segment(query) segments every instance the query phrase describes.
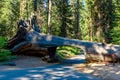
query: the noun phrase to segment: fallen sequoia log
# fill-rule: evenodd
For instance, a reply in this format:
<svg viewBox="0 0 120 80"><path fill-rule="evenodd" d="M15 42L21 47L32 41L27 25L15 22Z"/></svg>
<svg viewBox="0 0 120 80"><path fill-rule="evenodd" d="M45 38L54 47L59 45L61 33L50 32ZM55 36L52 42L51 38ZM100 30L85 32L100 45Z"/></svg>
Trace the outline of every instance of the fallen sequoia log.
<svg viewBox="0 0 120 80"><path fill-rule="evenodd" d="M96 61L103 61L103 57L104 59L103 55L106 54L116 54L118 58L119 56L120 58L120 46L118 45L104 44L102 43L90 42L78 40L65 38L55 36L40 34L34 31L30 32L29 31L26 35L25 39L26 41L21 43L17 45L13 48L11 50L12 52L16 52L20 51L22 47L25 47L22 45L27 45L29 44L33 47L30 49L36 50L34 49L38 49L38 50L42 47L55 47L55 50L57 46L73 46L79 48L83 50L87 60L89 62L93 60Z"/></svg>
<svg viewBox="0 0 120 80"><path fill-rule="evenodd" d="M14 54L20 54L29 55L40 56L44 56L49 55L51 59L54 58L54 57L56 50L57 47L55 46L40 47L36 45L35 45L30 42L26 40L26 36L31 30L35 31L31 28L30 24L27 23L23 20L19 20L18 25L17 31L15 35L9 40L8 40L7 44L7 48L9 48L12 52ZM14 50L12 49L17 48Z"/></svg>
<svg viewBox="0 0 120 80"><path fill-rule="evenodd" d="M30 29L28 26L24 25L25 23L26 22L22 21L18 23L21 23L19 24L18 25L18 29L16 34L13 38L9 40L7 45L13 53L21 54L21 53L25 54L25 53L30 55L30 54L34 55L32 54L38 54L43 56L48 55L51 57L49 58L54 58L55 52L56 52L56 48L59 46L72 46L82 49L84 52L87 62L94 61L102 61L106 59L104 59L105 57L103 56L109 56L113 58L119 58L120 58L120 46L118 45L105 44L103 43L90 42L78 40L65 38L56 36L48 35L41 34L33 30L31 32ZM114 57L113 53L114 54L115 54L116 57ZM29 29L26 28L28 27Z"/></svg>

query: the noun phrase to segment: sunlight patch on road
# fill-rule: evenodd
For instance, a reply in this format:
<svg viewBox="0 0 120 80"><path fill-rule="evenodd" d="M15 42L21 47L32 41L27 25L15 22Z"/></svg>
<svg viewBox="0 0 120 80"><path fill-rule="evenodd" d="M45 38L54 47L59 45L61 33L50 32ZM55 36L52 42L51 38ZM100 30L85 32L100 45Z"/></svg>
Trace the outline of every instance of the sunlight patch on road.
<svg viewBox="0 0 120 80"><path fill-rule="evenodd" d="M120 74L120 71L119 71L117 72L116 73L116 74Z"/></svg>
<svg viewBox="0 0 120 80"><path fill-rule="evenodd" d="M5 75L0 75L0 79L1 78L5 77Z"/></svg>
<svg viewBox="0 0 120 80"><path fill-rule="evenodd" d="M25 77L22 77L18 78L13 79L15 80L31 80L29 78Z"/></svg>

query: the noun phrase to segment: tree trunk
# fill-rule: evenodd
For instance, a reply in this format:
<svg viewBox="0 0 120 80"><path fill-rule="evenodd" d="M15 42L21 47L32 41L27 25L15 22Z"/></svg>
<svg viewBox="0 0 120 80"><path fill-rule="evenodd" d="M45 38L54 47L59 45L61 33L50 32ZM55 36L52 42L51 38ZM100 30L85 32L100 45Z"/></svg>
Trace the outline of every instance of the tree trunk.
<svg viewBox="0 0 120 80"><path fill-rule="evenodd" d="M50 34L51 22L51 12L52 4L52 0L48 0L48 16L47 29L47 34Z"/></svg>
<svg viewBox="0 0 120 80"><path fill-rule="evenodd" d="M29 7L28 0L26 0L26 13L27 19L28 21L29 13Z"/></svg>
<svg viewBox="0 0 120 80"><path fill-rule="evenodd" d="M92 10L90 10L90 18L89 23L90 21L89 28L89 34L90 40L92 43L93 39L93 29L92 16ZM90 9L91 9L91 8L90 7Z"/></svg>
<svg viewBox="0 0 120 80"><path fill-rule="evenodd" d="M112 0L107 0L103 1L99 0L97 0L93 2L95 3L92 5L94 5L93 12L94 16L93 14L93 18L95 26L94 28L97 30L96 33L97 35L96 36L98 41L100 42L105 41L105 42L109 42L109 38L110 36L108 34L111 22L110 24L110 18L112 7L111 3L112 5ZM100 37L97 37L98 36Z"/></svg>
<svg viewBox="0 0 120 80"><path fill-rule="evenodd" d="M67 23L66 18L66 13L67 15L66 10L67 6L67 2L68 1L64 0L59 1L61 2L60 9L59 14L60 12L61 21L60 32L61 30L60 35L60 36L65 37L67 37L67 33L66 28L67 26L66 21Z"/></svg>
<svg viewBox="0 0 120 80"><path fill-rule="evenodd" d="M79 21L80 15L78 14L80 14L79 10L80 4L79 0L75 1L75 5L74 3L75 9L75 15L74 13L75 19L74 25L75 35L75 39L81 39L81 32L79 26L80 28Z"/></svg>
<svg viewBox="0 0 120 80"><path fill-rule="evenodd" d="M24 0L20 0L20 17L18 18L22 19L22 16L24 8Z"/></svg>
<svg viewBox="0 0 120 80"><path fill-rule="evenodd" d="M34 0L34 12L38 11L37 10L37 0Z"/></svg>
<svg viewBox="0 0 120 80"><path fill-rule="evenodd" d="M56 47L59 46L73 46L79 48L83 50L86 57L86 60L91 61L93 60L98 61L103 60L103 55L106 54L116 54L119 58L120 56L120 46L118 45L105 44L101 43L90 42L78 40L65 38L55 36L47 35L39 34L38 32L32 31L33 32L29 32L25 35L22 36L25 37L25 41L21 42L13 47L11 50L13 52L18 52L22 50L24 51L31 50L31 46L32 48L33 46L32 51L36 50L36 51L41 49L38 48L43 47L44 47L48 48L48 52L50 52L49 56L50 54L53 58L53 56L55 53ZM26 50L23 49L27 48L26 49Z"/></svg>
<svg viewBox="0 0 120 80"><path fill-rule="evenodd" d="M29 33L28 33L26 37L26 41L28 41L33 44L37 46L54 46L52 47L57 46L72 46L80 48L85 52L85 56L87 54L91 55L89 57L92 55L97 55L99 57L99 56L101 57L102 54L111 54L116 53L118 56L120 51L120 47L119 45L115 45L105 44L101 43L89 42L78 40L71 39L54 36L46 35L39 34L36 32L31 32ZM16 48L11 49L13 50ZM99 58L99 59L103 59L101 58Z"/></svg>

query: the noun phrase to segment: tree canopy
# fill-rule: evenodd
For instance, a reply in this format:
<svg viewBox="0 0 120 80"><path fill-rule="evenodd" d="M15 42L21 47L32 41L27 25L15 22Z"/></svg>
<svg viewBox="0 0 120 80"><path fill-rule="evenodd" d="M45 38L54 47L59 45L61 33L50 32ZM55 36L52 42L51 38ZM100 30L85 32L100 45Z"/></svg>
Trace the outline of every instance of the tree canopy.
<svg viewBox="0 0 120 80"><path fill-rule="evenodd" d="M108 43L120 44L120 36L119 38L120 30L119 32L120 28L120 4L119 0L0 0L0 36L4 36L8 38L9 38L14 35L15 32L17 27L17 22L20 18L20 16L25 20L30 19L33 14L38 18L36 18L37 22L36 23L39 27L41 31L41 33L49 33L52 35L60 36L65 37L78 39L83 40L98 42L102 42L104 41Z"/></svg>

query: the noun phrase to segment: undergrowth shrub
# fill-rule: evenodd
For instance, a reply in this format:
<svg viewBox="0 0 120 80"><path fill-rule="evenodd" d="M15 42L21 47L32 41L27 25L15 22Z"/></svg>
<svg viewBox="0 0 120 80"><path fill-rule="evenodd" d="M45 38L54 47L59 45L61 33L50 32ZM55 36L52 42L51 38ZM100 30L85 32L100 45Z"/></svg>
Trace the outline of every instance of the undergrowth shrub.
<svg viewBox="0 0 120 80"><path fill-rule="evenodd" d="M66 60L64 59L72 57L80 53L80 49L74 47L68 46L60 46L62 47L58 47L57 50L57 54L61 59Z"/></svg>
<svg viewBox="0 0 120 80"><path fill-rule="evenodd" d="M9 60L11 56L11 52L9 50L5 49L0 49L0 62L4 62Z"/></svg>
<svg viewBox="0 0 120 80"><path fill-rule="evenodd" d="M0 62L4 62L7 61L12 57L11 54L10 50L4 49L4 48L6 44L6 39L4 37L0 37Z"/></svg>
<svg viewBox="0 0 120 80"><path fill-rule="evenodd" d="M0 49L4 47L5 45L6 47L6 38L2 37L0 37Z"/></svg>

